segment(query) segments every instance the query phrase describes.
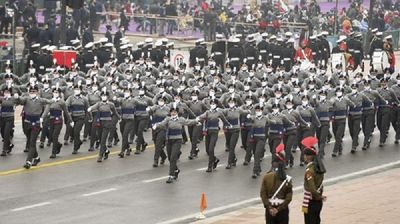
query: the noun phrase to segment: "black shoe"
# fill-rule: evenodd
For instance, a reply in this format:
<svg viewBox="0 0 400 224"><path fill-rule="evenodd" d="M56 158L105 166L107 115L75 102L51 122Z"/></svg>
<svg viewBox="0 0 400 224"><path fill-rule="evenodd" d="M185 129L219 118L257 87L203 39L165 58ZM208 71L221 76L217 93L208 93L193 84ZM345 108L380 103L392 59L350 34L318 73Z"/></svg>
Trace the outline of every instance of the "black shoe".
<svg viewBox="0 0 400 224"><path fill-rule="evenodd" d="M104 160L107 160L109 156L110 152L111 151L107 150L106 151L104 154Z"/></svg>
<svg viewBox="0 0 400 224"><path fill-rule="evenodd" d="M95 145L95 148L98 149L100 145L100 142L98 140Z"/></svg>
<svg viewBox="0 0 400 224"><path fill-rule="evenodd" d="M171 176L167 179L166 183L169 184L174 182L174 178Z"/></svg>
<svg viewBox="0 0 400 224"><path fill-rule="evenodd" d="M188 156L189 161L190 160L192 160L196 157L192 154Z"/></svg>
<svg viewBox="0 0 400 224"><path fill-rule="evenodd" d="M30 169L32 164L30 163L32 162L26 161L25 165L23 167L26 169Z"/></svg>
<svg viewBox="0 0 400 224"><path fill-rule="evenodd" d="M255 179L258 177L256 173L253 173L252 178Z"/></svg>
<svg viewBox="0 0 400 224"><path fill-rule="evenodd" d="M91 147L87 150L90 152L92 152L96 150L92 147Z"/></svg>
<svg viewBox="0 0 400 224"><path fill-rule="evenodd" d="M162 158L160 162L160 165L164 165L165 163L166 158Z"/></svg>
<svg viewBox="0 0 400 224"><path fill-rule="evenodd" d="M337 154L336 153L332 153L332 157L337 157Z"/></svg>
<svg viewBox="0 0 400 224"><path fill-rule="evenodd" d="M32 166L37 166L40 162L41 161L40 157L36 157L38 158L34 158L32 164Z"/></svg>
<svg viewBox="0 0 400 224"><path fill-rule="evenodd" d="M175 170L174 174L175 172L175 177L173 178L177 179L178 179L178 178L180 171L178 168L177 170Z"/></svg>
<svg viewBox="0 0 400 224"><path fill-rule="evenodd" d="M225 152L229 152L229 148L227 148L226 147Z"/></svg>
<svg viewBox="0 0 400 224"><path fill-rule="evenodd" d="M117 155L121 158L124 158L124 152L121 152Z"/></svg>
<svg viewBox="0 0 400 224"><path fill-rule="evenodd" d="M244 161L243 165L246 166L250 165L249 164L249 162L248 161Z"/></svg>
<svg viewBox="0 0 400 224"><path fill-rule="evenodd" d="M379 146L380 147L384 147L384 143L380 143Z"/></svg>
<svg viewBox="0 0 400 224"><path fill-rule="evenodd" d="M221 161L218 159L216 159L213 164L213 169L216 169L218 165L218 163Z"/></svg>
<svg viewBox="0 0 400 224"><path fill-rule="evenodd" d="M130 156L132 151L133 150L129 148L128 150L127 148L126 155L126 156Z"/></svg>
<svg viewBox="0 0 400 224"><path fill-rule="evenodd" d="M394 143L394 144L398 145L399 144L399 140L397 138Z"/></svg>
<svg viewBox="0 0 400 224"><path fill-rule="evenodd" d="M65 146L69 145L68 141L64 141L64 144Z"/></svg>
<svg viewBox="0 0 400 224"><path fill-rule="evenodd" d="M5 151L1 151L3 152L0 154L0 156L4 156L2 157L7 156L7 153Z"/></svg>
<svg viewBox="0 0 400 224"><path fill-rule="evenodd" d="M58 143L57 142L56 153L57 154L59 154L61 152L62 144Z"/></svg>
<svg viewBox="0 0 400 224"><path fill-rule="evenodd" d="M355 154L356 153L356 149L353 148L351 151L351 154Z"/></svg>
<svg viewBox="0 0 400 224"><path fill-rule="evenodd" d="M229 163L226 167L226 169L231 169L232 167L231 163L230 165Z"/></svg>
<svg viewBox="0 0 400 224"><path fill-rule="evenodd" d="M24 152L25 153L29 152L29 149L24 149L23 153Z"/></svg>
<svg viewBox="0 0 400 224"><path fill-rule="evenodd" d="M294 162L292 161L290 161L289 165L291 169L294 165Z"/></svg>
<svg viewBox="0 0 400 224"><path fill-rule="evenodd" d="M145 148L149 145L146 143L145 142L142 146L141 152L143 152L147 149Z"/></svg>
<svg viewBox="0 0 400 224"><path fill-rule="evenodd" d="M99 156L97 160L98 163L101 163L103 159L102 156Z"/></svg>
<svg viewBox="0 0 400 224"><path fill-rule="evenodd" d="M341 156L342 155L342 151L339 151L338 155Z"/></svg>
<svg viewBox="0 0 400 224"><path fill-rule="evenodd" d="M137 155L141 154L141 151L140 150L136 150L135 153L135 155Z"/></svg>
<svg viewBox="0 0 400 224"><path fill-rule="evenodd" d="M210 167L208 167L206 171L208 173L212 172L212 168Z"/></svg>
<svg viewBox="0 0 400 224"><path fill-rule="evenodd" d="M84 137L82 141L85 142L87 141L87 137Z"/></svg>
<svg viewBox="0 0 400 224"><path fill-rule="evenodd" d="M109 143L107 146L108 148L112 148L112 144Z"/></svg>
<svg viewBox="0 0 400 224"><path fill-rule="evenodd" d="M14 147L14 144L10 144L9 151L7 151L7 152L9 155L12 151Z"/></svg>
<svg viewBox="0 0 400 224"><path fill-rule="evenodd" d="M75 140L71 139L70 138L69 143L71 143Z"/></svg>
<svg viewBox="0 0 400 224"><path fill-rule="evenodd" d="M49 142L45 145L48 147L50 147L52 143L50 142Z"/></svg>
<svg viewBox="0 0 400 224"><path fill-rule="evenodd" d="M48 158L52 159L56 158L56 154L50 154L52 155Z"/></svg>
<svg viewBox="0 0 400 224"><path fill-rule="evenodd" d="M44 142L40 142L39 147L39 148L43 149L44 147Z"/></svg>
<svg viewBox="0 0 400 224"><path fill-rule="evenodd" d="M78 150L73 150L72 154L76 155L77 153L78 155Z"/></svg>
<svg viewBox="0 0 400 224"><path fill-rule="evenodd" d="M366 151L368 148L365 144L362 148L363 151Z"/></svg>
<svg viewBox="0 0 400 224"><path fill-rule="evenodd" d="M158 167L158 160L154 160L153 167L154 168Z"/></svg>
<svg viewBox="0 0 400 224"><path fill-rule="evenodd" d="M304 166L304 162L300 162L300 166L303 167Z"/></svg>

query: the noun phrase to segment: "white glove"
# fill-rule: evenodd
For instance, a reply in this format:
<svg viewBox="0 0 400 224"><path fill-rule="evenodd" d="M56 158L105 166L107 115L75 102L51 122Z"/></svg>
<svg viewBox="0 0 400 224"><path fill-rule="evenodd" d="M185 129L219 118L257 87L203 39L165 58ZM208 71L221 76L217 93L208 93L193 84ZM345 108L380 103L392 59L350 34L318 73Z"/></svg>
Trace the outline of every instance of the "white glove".
<svg viewBox="0 0 400 224"><path fill-rule="evenodd" d="M233 125L229 125L229 128L232 129L233 127Z"/></svg>
<svg viewBox="0 0 400 224"><path fill-rule="evenodd" d="M201 118L197 117L194 119L199 122L201 120L199 119Z"/></svg>
<svg viewBox="0 0 400 224"><path fill-rule="evenodd" d="M71 122L70 125L72 128L74 126L74 122Z"/></svg>
<svg viewBox="0 0 400 224"><path fill-rule="evenodd" d="M246 116L249 120L251 117L251 115L249 114Z"/></svg>
<svg viewBox="0 0 400 224"><path fill-rule="evenodd" d="M150 110L150 108L148 107L146 107L146 111L149 112Z"/></svg>
<svg viewBox="0 0 400 224"><path fill-rule="evenodd" d="M114 95L112 99L115 101L116 99L117 101L117 96Z"/></svg>
<svg viewBox="0 0 400 224"><path fill-rule="evenodd" d="M16 98L20 97L19 96L18 92L17 94L16 92L13 96Z"/></svg>
<svg viewBox="0 0 400 224"><path fill-rule="evenodd" d="M91 112L91 108L88 108L87 112Z"/></svg>
<svg viewBox="0 0 400 224"><path fill-rule="evenodd" d="M43 126L43 118L40 118L40 126Z"/></svg>
<svg viewBox="0 0 400 224"><path fill-rule="evenodd" d="M311 127L311 123L307 123L307 127Z"/></svg>
<svg viewBox="0 0 400 224"><path fill-rule="evenodd" d="M158 127L157 126L155 123L152 127L153 131L154 130Z"/></svg>
<svg viewBox="0 0 400 224"><path fill-rule="evenodd" d="M312 99L316 99L317 98L315 94L312 96Z"/></svg>

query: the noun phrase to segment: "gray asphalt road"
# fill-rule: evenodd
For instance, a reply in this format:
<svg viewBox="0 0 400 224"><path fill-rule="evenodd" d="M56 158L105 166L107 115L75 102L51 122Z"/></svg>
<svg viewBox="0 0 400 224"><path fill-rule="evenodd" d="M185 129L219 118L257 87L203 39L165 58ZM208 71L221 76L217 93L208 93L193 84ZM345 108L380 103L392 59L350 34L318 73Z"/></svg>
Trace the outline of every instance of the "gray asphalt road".
<svg viewBox="0 0 400 224"><path fill-rule="evenodd" d="M217 154L223 165L211 174L205 172L207 161L203 143L200 147L201 151L199 158L193 161L188 161L189 143L183 147L183 152L179 165L182 172L177 182L168 186L165 182L168 171L168 165L157 168L151 168L154 148L150 147L146 152L138 156L132 156L121 159L114 153L109 160L100 164L96 163L96 153L87 152L87 143L83 145L81 153L73 156L71 146L63 147L60 157L55 160L48 159L50 148L40 149L42 162L38 169L25 171L21 168L26 156L23 152L24 138L20 128L20 124L17 124L15 143L17 147L11 156L0 159L0 224L23 223L87 223L155 223L181 217L198 212L201 193L205 192L207 197L209 210L259 196L260 179L255 180L251 178L253 163L248 167L243 166L244 151L237 146L238 166L231 170L226 170L224 166L227 160L227 154L224 150L224 136L220 136L217 147ZM360 151L353 155L349 153L351 144L347 134L345 138L345 151L343 156L335 159L328 157L324 160L328 169L327 178L334 177L370 168L376 166L400 160L400 147L393 144L393 135L391 134L386 147L378 149L377 144L379 136L376 131L371 149L367 151ZM299 153L296 153L296 166L287 172L294 177L294 187L302 184L304 168L298 167ZM269 152L262 164L264 170L269 169L270 157ZM329 156L334 143L330 143L327 150ZM146 137L150 143L149 132ZM114 151L119 149L115 146Z"/></svg>

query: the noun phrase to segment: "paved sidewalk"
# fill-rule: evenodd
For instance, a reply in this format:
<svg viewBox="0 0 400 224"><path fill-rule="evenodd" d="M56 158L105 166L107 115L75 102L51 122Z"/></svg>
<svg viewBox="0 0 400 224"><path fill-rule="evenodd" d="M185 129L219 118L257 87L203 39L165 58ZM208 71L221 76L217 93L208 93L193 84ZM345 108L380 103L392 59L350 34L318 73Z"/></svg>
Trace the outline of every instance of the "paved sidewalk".
<svg viewBox="0 0 400 224"><path fill-rule="evenodd" d="M332 185L325 188L325 195L329 198L324 205L321 217L324 224L336 224L340 223L359 224L378 224L399 223L400 217L400 199L399 201L400 190L399 186L400 182L400 168L396 168L388 171ZM250 224L258 224L265 223L264 218L264 207L260 204L258 205L241 209L233 212L210 218L205 220L195 222L195 224L229 224L233 223ZM290 208L290 223L297 224L304 223L301 211L302 193L295 193Z"/></svg>

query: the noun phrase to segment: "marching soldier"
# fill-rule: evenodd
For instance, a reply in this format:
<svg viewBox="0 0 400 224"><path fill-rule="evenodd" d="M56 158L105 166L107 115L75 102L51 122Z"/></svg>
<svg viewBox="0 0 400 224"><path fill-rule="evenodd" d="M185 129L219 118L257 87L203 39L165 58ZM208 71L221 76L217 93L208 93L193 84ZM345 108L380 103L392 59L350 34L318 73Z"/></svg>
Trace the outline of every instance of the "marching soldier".
<svg viewBox="0 0 400 224"><path fill-rule="evenodd" d="M24 167L29 170L31 166L37 166L40 161L40 158L37 151L36 144L37 139L40 132L43 119L41 119L41 115L46 104L47 105L53 101L38 97L38 93L39 89L38 86L34 86L29 89L29 96L25 97L19 98L19 103L25 107L23 108L24 114L24 123L23 130L26 136L27 136L26 149L28 149L28 155Z"/></svg>
<svg viewBox="0 0 400 224"><path fill-rule="evenodd" d="M258 50L255 45L255 40L253 35L250 35L249 38L248 42L249 44L245 49L244 47L245 57L245 62L249 68L253 68L253 67L258 59L258 54L259 54Z"/></svg>
<svg viewBox="0 0 400 224"><path fill-rule="evenodd" d="M153 130L160 128L166 129L167 143L166 145L168 158L170 162L169 177L166 182L167 184L173 183L176 179L177 181L180 171L177 165L177 161L181 153L182 139L182 131L183 125L196 125L198 122L195 120L189 120L184 118L178 117L178 111L174 108L170 108L170 117L166 118L162 121L153 125Z"/></svg>
<svg viewBox="0 0 400 224"><path fill-rule="evenodd" d="M19 102L18 92L13 95L13 89L14 88L9 85L2 90L3 94L3 98L0 98L1 110L0 125L1 131L1 135L3 139L3 150L0 156L6 156L11 153L12 150L14 146L11 142L12 137L13 133L15 116L14 109L15 107Z"/></svg>
<svg viewBox="0 0 400 224"><path fill-rule="evenodd" d="M361 67L362 72L364 69L362 62L363 62L364 56L363 46L362 39L362 34L360 33L356 33L354 36L355 38L352 43L353 45L353 53L354 63L355 65L354 70L358 68L358 66L362 66Z"/></svg>
<svg viewBox="0 0 400 224"><path fill-rule="evenodd" d="M118 120L120 119L120 118L113 103L109 101L108 100L108 95L109 95L106 91L102 91L101 96L101 102L98 102L94 105L88 108L87 110L90 114L91 111L97 111L98 113L97 112L98 117L95 119L98 119L100 123L100 134L99 132L100 140L100 148L99 155L97 161L97 162L101 162L108 159L108 156L110 152L107 148L107 140L110 134L112 134L111 131L113 125L112 120L112 116L117 116ZM92 120L93 119L89 114L90 120Z"/></svg>
<svg viewBox="0 0 400 224"><path fill-rule="evenodd" d="M383 49L383 42L382 37L383 33L381 32L377 32L370 43L369 54L371 61L371 65L372 63L372 57L375 51L382 51Z"/></svg>
<svg viewBox="0 0 400 224"><path fill-rule="evenodd" d="M63 121L62 117L67 123L71 123L71 119L67 109L65 101L61 97L60 93L62 92L57 87L52 89L52 97L53 101L51 104L47 105L42 115L42 119L45 119L49 114L49 135L50 133L49 139L53 144L52 152L50 157L51 159L56 158L56 155L60 153L62 145L59 141L59 137L62 127Z"/></svg>
<svg viewBox="0 0 400 224"><path fill-rule="evenodd" d="M288 207L292 199L292 186L291 177L285 173L285 159L284 150L285 146L281 143L276 149L274 155L271 169L263 178L262 184L260 192L260 196L264 205L265 211L265 218L267 224L289 224L289 209Z"/></svg>
<svg viewBox="0 0 400 224"><path fill-rule="evenodd" d="M198 52L201 47L201 42L204 40L202 39L197 39L195 43L195 47L192 49L191 49L189 53L190 53L190 57L189 62L190 62L189 67L193 68L198 61L195 59L198 58Z"/></svg>

